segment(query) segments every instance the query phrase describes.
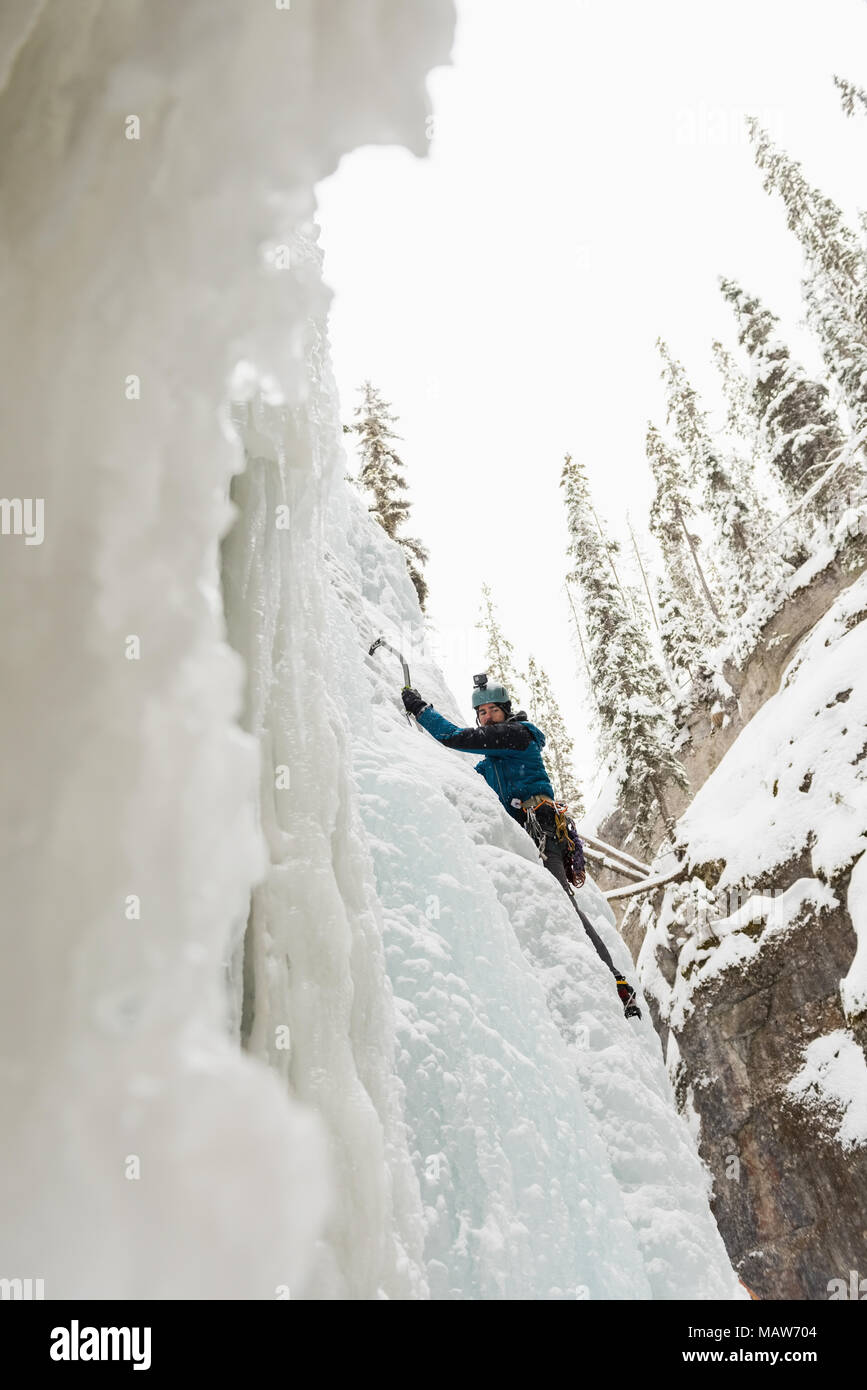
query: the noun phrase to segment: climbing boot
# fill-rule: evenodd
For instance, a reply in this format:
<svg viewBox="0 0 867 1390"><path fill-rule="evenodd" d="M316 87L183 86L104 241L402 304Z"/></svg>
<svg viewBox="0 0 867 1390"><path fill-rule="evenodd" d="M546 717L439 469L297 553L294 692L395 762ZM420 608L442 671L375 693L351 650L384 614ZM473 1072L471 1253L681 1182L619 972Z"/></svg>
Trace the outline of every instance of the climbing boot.
<svg viewBox="0 0 867 1390"><path fill-rule="evenodd" d="M635 992L623 976L617 974L616 979L616 985L619 997L624 1006L624 1016L642 1018L641 1011L637 1005Z"/></svg>

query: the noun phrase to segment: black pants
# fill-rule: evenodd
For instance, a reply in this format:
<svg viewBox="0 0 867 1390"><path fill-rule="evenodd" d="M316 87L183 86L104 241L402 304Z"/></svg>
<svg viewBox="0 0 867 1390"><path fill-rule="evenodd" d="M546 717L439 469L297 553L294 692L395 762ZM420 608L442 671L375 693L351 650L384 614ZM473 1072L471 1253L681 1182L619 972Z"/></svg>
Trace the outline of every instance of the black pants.
<svg viewBox="0 0 867 1390"><path fill-rule="evenodd" d="M548 803L543 803L535 809L536 820L544 834L544 841L541 845L545 866L553 875L569 897L580 920L598 955L615 976L619 976L608 951L592 924L577 904L573 886L567 878L563 860L562 847L556 836L555 827L555 814L553 809ZM534 840L529 822L525 819L525 828Z"/></svg>

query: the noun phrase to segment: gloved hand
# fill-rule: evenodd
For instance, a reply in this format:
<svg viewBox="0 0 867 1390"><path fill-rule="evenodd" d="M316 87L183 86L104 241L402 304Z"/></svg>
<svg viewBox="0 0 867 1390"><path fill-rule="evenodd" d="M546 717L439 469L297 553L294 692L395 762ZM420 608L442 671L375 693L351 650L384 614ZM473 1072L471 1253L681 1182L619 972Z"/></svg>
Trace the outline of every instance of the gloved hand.
<svg viewBox="0 0 867 1390"><path fill-rule="evenodd" d="M428 704L420 695L418 691L410 687L405 687L402 691L402 697L405 708L409 713L417 716L423 709L427 708Z"/></svg>

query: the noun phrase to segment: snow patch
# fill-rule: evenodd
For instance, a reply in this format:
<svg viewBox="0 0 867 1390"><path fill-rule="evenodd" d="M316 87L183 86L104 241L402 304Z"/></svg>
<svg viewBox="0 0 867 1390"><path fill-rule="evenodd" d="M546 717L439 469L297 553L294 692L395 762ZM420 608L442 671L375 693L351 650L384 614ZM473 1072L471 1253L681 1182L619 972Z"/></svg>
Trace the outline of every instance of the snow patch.
<svg viewBox="0 0 867 1390"><path fill-rule="evenodd" d="M662 1017L679 1031L693 1009L695 992L709 980L756 957L772 936L785 935L808 907L816 914L837 908L841 904L829 886L817 879L800 878L784 892L753 894L733 912L721 916L716 901L726 902L725 893L718 901L699 879L667 886L661 907L655 919L649 905L645 908L647 929L639 960L639 974L643 987L658 1001ZM677 956L677 970L673 986L665 980L656 961L660 951L674 951Z"/></svg>
<svg viewBox="0 0 867 1390"><path fill-rule="evenodd" d="M779 692L758 711L703 786L679 823L678 838L687 845L690 863L725 859L721 886L750 882L792 859L810 845L813 870L830 877L847 866L866 845L867 791L864 760L857 761L867 742L867 683L857 675L867 669L867 622L857 620L867 609L867 576L862 576L845 591L805 640L783 678Z"/></svg>
<svg viewBox="0 0 867 1390"><path fill-rule="evenodd" d="M848 973L841 983L841 997L845 1014L848 1019L853 1019L867 1012L867 854L862 854L852 871L847 894L847 906L857 938L856 952Z"/></svg>
<svg viewBox="0 0 867 1390"><path fill-rule="evenodd" d="M831 1116L840 1144L846 1151L867 1144L867 1065L862 1048L849 1030L837 1030L815 1040L805 1049L803 1066L785 1089L808 1111L816 1111L826 1122Z"/></svg>

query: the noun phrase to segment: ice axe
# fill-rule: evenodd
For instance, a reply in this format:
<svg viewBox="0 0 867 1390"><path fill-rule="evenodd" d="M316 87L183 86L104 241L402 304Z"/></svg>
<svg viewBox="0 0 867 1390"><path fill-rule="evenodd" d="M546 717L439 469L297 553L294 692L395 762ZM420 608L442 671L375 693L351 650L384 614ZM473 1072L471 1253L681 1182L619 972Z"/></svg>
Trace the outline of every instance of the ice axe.
<svg viewBox="0 0 867 1390"><path fill-rule="evenodd" d="M369 650L369 655L373 655L377 649L381 647L390 652L401 662L404 678L404 688L411 688L411 680L408 665L402 654L388 643L384 637L380 637L373 642ZM408 722L412 725L413 721L408 711L404 711Z"/></svg>

